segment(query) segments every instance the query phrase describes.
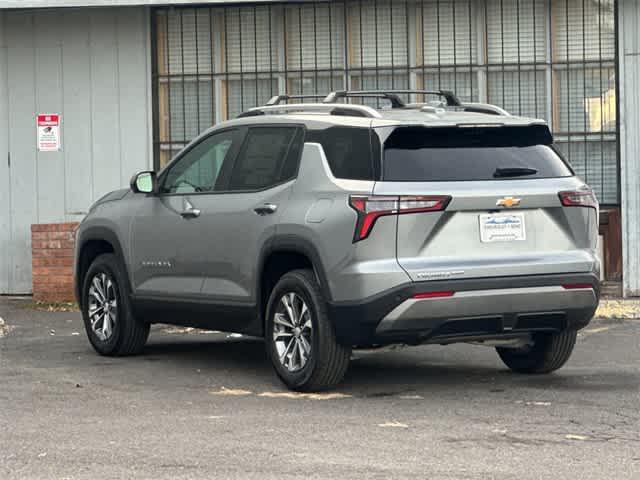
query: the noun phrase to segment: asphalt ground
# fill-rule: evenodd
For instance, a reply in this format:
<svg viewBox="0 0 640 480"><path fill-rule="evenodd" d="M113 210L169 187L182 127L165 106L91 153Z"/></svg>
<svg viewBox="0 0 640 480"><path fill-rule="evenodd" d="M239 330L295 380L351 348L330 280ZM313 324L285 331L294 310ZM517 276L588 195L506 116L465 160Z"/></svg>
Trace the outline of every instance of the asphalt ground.
<svg viewBox="0 0 640 480"><path fill-rule="evenodd" d="M345 479L640 479L640 319L596 319L580 335L574 355L561 371L548 376L522 376L507 371L492 348L468 345L411 347L372 353L357 353L344 383L328 395L307 396L289 393L278 381L267 361L261 340L155 325L143 356L127 358L105 358L94 353L86 339L79 312L42 312L27 307L29 301L0 298L0 445L0 479L203 478L260 479L318 478Z"/></svg>

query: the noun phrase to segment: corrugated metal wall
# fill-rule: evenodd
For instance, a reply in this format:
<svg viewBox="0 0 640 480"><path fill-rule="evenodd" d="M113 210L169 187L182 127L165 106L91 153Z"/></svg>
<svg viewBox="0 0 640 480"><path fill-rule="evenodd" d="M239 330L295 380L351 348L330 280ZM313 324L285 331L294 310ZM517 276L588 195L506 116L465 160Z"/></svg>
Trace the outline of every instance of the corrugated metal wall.
<svg viewBox="0 0 640 480"><path fill-rule="evenodd" d="M0 13L0 56L0 293L25 293L31 291L30 224L37 223L74 221L81 219L93 201L109 191L126 185L133 172L151 167L151 132L149 27L148 10L141 8L114 8L110 9L80 9ZM62 134L63 150L59 152L36 152L36 113L60 113L62 117Z"/></svg>
<svg viewBox="0 0 640 480"><path fill-rule="evenodd" d="M619 21L620 129L621 163L622 225L623 255L623 289L625 296L640 296L640 89L638 83L640 75L640 4L637 0L622 0L619 4Z"/></svg>

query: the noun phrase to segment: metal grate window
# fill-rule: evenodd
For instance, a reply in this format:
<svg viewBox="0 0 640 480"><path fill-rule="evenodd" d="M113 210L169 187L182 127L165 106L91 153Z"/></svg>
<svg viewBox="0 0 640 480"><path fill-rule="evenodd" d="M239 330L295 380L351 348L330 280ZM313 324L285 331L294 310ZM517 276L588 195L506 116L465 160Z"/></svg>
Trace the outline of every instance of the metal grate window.
<svg viewBox="0 0 640 480"><path fill-rule="evenodd" d="M192 138L216 122L226 120L281 93L325 94L334 89L452 89L465 101L485 101L497 104L513 114L544 118L551 124L559 146L579 174L593 186L603 204L619 204L619 174L617 126L615 0L348 0L260 5L170 8L155 8L153 19L155 118L154 132L156 164L161 167ZM383 100L359 100L375 106L384 106ZM407 101L423 101L414 95Z"/></svg>

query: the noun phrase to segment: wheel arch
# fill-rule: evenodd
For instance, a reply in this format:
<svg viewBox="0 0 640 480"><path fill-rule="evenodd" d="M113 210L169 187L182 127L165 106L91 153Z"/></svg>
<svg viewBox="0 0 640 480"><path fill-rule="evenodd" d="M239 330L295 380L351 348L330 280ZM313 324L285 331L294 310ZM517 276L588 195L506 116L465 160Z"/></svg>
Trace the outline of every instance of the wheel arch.
<svg viewBox="0 0 640 480"><path fill-rule="evenodd" d="M256 299L262 319L260 323L264 326L264 314L269 294L281 276L290 271L301 268L309 268L313 270L324 297L328 303L331 299L330 289L320 256L314 245L306 239L292 235L275 236L262 251L260 257L256 280Z"/></svg>
<svg viewBox="0 0 640 480"><path fill-rule="evenodd" d="M99 255L106 253L113 253L120 261L125 274L126 289L127 293L131 292L130 280L123 250L117 234L110 229L103 227L96 226L83 231L79 235L76 248L77 250L75 272L75 292L78 303L82 308L82 288L85 279L85 275L91 264Z"/></svg>

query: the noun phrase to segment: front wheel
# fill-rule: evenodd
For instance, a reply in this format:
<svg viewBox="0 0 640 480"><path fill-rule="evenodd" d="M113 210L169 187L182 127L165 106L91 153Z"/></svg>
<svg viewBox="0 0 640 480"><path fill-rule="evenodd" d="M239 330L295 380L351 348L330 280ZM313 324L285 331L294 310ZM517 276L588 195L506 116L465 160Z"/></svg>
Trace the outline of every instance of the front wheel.
<svg viewBox="0 0 640 480"><path fill-rule="evenodd" d="M284 275L278 282L271 293L266 310L265 335L267 352L280 379L292 390L305 391L317 391L329 389L339 383L343 378L349 365L351 348L337 343L334 331L326 310L326 305L314 274L311 270L294 270Z"/></svg>
<svg viewBox="0 0 640 480"><path fill-rule="evenodd" d="M543 374L552 372L562 367L569 359L573 351L577 337L577 330L568 330L560 333L540 333L534 334L532 344L521 348L507 348L499 347L496 349L503 362L512 370L519 373L538 374Z"/></svg>
<svg viewBox="0 0 640 480"><path fill-rule="evenodd" d="M85 275L82 292L82 312L86 331L91 344L99 354L109 356L120 356L137 354L141 352L148 338L150 326L136 319L133 313L126 287L126 275L117 257L113 254L102 254L94 260Z"/></svg>

